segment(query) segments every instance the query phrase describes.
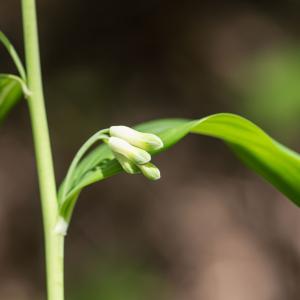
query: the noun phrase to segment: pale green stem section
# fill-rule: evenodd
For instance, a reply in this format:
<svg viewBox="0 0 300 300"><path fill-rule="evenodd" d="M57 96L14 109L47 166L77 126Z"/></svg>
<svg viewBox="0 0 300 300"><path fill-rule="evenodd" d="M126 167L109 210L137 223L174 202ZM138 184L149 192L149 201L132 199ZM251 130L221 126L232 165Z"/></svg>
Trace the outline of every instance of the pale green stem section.
<svg viewBox="0 0 300 300"><path fill-rule="evenodd" d="M41 73L37 26L35 0L22 0L22 5L24 32L26 58L28 86L32 93L28 99L34 142L39 180L42 208L44 226L46 262L48 300L64 300L63 268L63 259L64 237L54 233L54 227L58 216L58 207L54 173L48 127L44 101Z"/></svg>

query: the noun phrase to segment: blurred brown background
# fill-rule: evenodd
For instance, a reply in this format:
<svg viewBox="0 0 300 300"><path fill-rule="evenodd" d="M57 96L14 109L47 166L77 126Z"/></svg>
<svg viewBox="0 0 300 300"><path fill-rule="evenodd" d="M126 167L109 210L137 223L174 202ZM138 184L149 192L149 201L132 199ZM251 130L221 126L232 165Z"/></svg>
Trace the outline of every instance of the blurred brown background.
<svg viewBox="0 0 300 300"><path fill-rule="evenodd" d="M213 113L226 111L238 113L251 119L280 141L299 151L300 75L300 2L295 0L281 1L250 1L242 0L218 2L208 1L133 0L121 1L38 0L41 47L47 104L57 177L60 183L76 150L96 130L115 124L130 125L155 118L172 117L198 118ZM66 254L66 287L67 299L78 300L201 300L259 300L300 299L300 211L273 188L241 165L221 142L206 137L190 136L167 153L154 158L164 177L158 182L151 183L141 176L120 175L85 190L80 198L67 239ZM25 300L44 299L44 268L41 218L35 167L27 108L23 103L13 111L0 131L0 299ZM23 54L20 3L16 0L0 0L0 27L11 39L19 51ZM15 71L5 50L0 48L0 72Z"/></svg>

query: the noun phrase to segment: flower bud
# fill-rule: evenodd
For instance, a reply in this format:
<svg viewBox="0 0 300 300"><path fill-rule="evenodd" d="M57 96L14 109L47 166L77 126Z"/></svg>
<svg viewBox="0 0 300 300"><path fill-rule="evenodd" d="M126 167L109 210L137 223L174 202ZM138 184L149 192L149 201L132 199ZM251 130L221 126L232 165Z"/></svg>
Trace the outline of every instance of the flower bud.
<svg viewBox="0 0 300 300"><path fill-rule="evenodd" d="M163 147L163 143L161 139L157 136L153 134L147 133L143 133L126 126L114 126L110 127L110 134L111 136L120 138L126 141L132 145L138 147L147 151L157 150Z"/></svg>
<svg viewBox="0 0 300 300"><path fill-rule="evenodd" d="M157 180L161 178L160 171L154 164L150 163L146 163L146 164L138 166L145 177L146 177L150 180Z"/></svg>
<svg viewBox="0 0 300 300"><path fill-rule="evenodd" d="M118 161L122 167L125 172L131 174L135 174L140 173L140 171L138 167L128 159L124 156L120 154L116 153L114 153L115 156Z"/></svg>
<svg viewBox="0 0 300 300"><path fill-rule="evenodd" d="M110 137L108 141L108 144L111 149L114 153L122 155L129 160L135 164L139 164L137 165L148 163L151 159L151 157L149 153L143 150L138 148L131 145L126 141L120 138L114 137Z"/></svg>

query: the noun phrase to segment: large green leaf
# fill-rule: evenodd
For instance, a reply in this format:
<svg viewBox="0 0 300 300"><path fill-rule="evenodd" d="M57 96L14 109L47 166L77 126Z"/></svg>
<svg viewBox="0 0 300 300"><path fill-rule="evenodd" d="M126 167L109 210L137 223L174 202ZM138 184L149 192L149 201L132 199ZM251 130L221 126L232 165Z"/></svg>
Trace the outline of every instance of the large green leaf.
<svg viewBox="0 0 300 300"><path fill-rule="evenodd" d="M4 74L0 74L0 123L2 122L5 117L21 98L22 94L22 88L21 79L15 76L11 75Z"/></svg>
<svg viewBox="0 0 300 300"><path fill-rule="evenodd" d="M166 119L153 121L141 124L135 127L137 130L156 134L161 138L164 143L164 148L158 152L164 151L178 142L189 133L200 134L218 138L224 141L235 154L251 169L261 175L296 204L300 207L300 155L280 144L273 139L253 123L244 118L237 115L225 113L221 113L193 121L181 119ZM122 172L120 165L114 158L112 153L106 145L100 145L85 157L78 166L73 177L73 181L65 198L59 197L62 216L69 216L80 192L83 188L91 184Z"/></svg>

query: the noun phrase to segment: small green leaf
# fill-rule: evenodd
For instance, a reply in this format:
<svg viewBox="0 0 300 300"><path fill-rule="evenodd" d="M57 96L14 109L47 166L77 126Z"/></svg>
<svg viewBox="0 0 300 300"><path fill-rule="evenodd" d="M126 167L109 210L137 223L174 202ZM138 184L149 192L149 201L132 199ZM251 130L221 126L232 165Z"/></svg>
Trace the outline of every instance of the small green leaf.
<svg viewBox="0 0 300 300"><path fill-rule="evenodd" d="M163 148L157 151L151 151L152 156L166 150L178 142L189 133L205 135L220 139L226 143L229 147L245 165L259 174L271 183L297 205L300 206L300 155L275 141L262 130L250 121L237 115L225 113L213 115L195 121L180 119L166 119L153 121L141 124L135 127L139 131L151 133L158 135L162 140L164 144ZM107 146L102 144L85 157L79 164L74 173L73 180L65 198L59 197L59 201L62 215L69 219L78 196L83 188L87 186L122 172L122 169Z"/></svg>
<svg viewBox="0 0 300 300"><path fill-rule="evenodd" d="M1 74L0 75L0 123L1 123L9 112L17 103L21 98L23 89L25 88L22 86L22 79L13 75Z"/></svg>

